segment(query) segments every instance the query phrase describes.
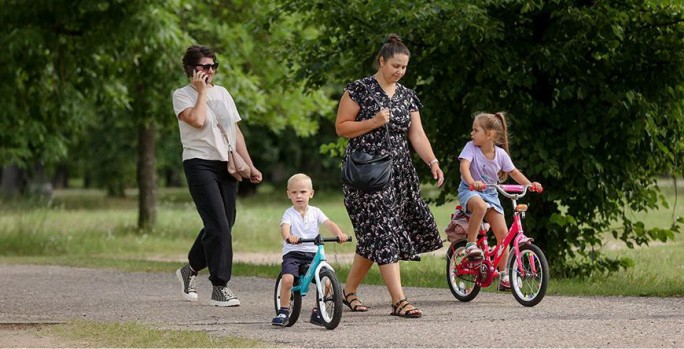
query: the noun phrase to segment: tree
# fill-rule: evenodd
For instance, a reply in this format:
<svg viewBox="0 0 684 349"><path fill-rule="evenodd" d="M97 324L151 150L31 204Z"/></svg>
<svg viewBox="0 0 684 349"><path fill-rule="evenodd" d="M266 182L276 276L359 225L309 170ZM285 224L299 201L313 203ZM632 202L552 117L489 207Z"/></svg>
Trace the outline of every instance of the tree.
<svg viewBox="0 0 684 349"><path fill-rule="evenodd" d="M684 4L672 2L614 1L516 1L488 0L461 2L365 1L309 1L305 7L298 0L286 3L282 10L301 14L303 28L315 28L319 33L314 39L302 38L294 43L297 55L291 59L301 65L297 72L314 88L330 81L347 82L373 73L371 64L387 33L400 33L413 55L403 84L416 89L425 106L421 113L426 130L447 173L447 181L437 203L453 200L459 180L457 153L467 140L474 112L507 110L512 134L511 156L528 177L544 183L546 193L529 197L531 214L525 226L544 249L557 275L586 275L594 271L614 270L628 261L607 259L600 254L601 234L607 231L630 247L673 237L682 220L673 222L670 229L648 228L628 217L625 210L647 211L665 205L655 179L662 174L681 175L683 117L684 83Z"/></svg>
<svg viewBox="0 0 684 349"><path fill-rule="evenodd" d="M28 178L36 177L35 168L42 169L67 156L67 146L71 141L78 140L90 124L96 120L96 96L104 96L103 90L114 88L106 81L92 79L98 66L92 61L90 48L104 36L99 26L117 18L115 13L94 3L82 4L69 1L39 1L29 2L8 0L3 3L3 10L0 14L0 41L4 48L0 58L0 77L6 82L0 86L3 97L0 101L0 109L4 111L0 121L0 164L4 166L15 165L22 169ZM122 102L115 97L104 99L108 107Z"/></svg>
<svg viewBox="0 0 684 349"><path fill-rule="evenodd" d="M171 92L187 82L181 66L181 57L186 47L198 42L215 48L222 64L217 82L228 87L234 96L243 117L247 136L251 127L263 128L254 132L278 137L286 131L302 137L316 134L321 110L330 110L331 102L323 90L304 91L302 82L291 81L289 67L282 64L286 49L278 43L290 35L289 26L294 20L288 16L270 29L268 23L254 18L269 18L265 15L275 9L275 2L158 0L33 1L10 1L3 2L1 41L8 50L0 55L0 77L15 83L0 86L0 90L6 97L0 103L6 114L0 121L0 165L18 164L27 174L46 167L77 168L98 187L106 188L109 195L123 195L126 188L137 182L139 193L139 227L145 230L154 226L158 166L179 168L181 149L171 101ZM2 183L3 188L9 178L21 182L22 172L7 166ZM280 143L276 141L251 148L269 153L268 145ZM157 164L157 146L163 144L162 165ZM263 152L253 151L257 161Z"/></svg>

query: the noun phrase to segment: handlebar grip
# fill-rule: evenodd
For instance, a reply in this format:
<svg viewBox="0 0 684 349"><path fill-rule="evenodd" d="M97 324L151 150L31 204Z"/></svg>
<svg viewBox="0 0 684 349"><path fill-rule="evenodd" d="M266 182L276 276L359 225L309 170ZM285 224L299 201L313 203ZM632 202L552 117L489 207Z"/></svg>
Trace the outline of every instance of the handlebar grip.
<svg viewBox="0 0 684 349"><path fill-rule="evenodd" d="M541 194L543 192L543 188L541 188L538 190L534 189L536 188L532 186L530 186L530 191L536 192Z"/></svg>
<svg viewBox="0 0 684 349"><path fill-rule="evenodd" d="M341 242L339 238L337 237L333 237L335 238L322 238L321 241L328 242ZM298 243L296 244L307 243L316 242L316 238L312 239L300 239ZM348 236L346 241L344 242L352 242L353 240L352 236ZM292 241L291 243L288 237L285 241L290 244L292 244Z"/></svg>

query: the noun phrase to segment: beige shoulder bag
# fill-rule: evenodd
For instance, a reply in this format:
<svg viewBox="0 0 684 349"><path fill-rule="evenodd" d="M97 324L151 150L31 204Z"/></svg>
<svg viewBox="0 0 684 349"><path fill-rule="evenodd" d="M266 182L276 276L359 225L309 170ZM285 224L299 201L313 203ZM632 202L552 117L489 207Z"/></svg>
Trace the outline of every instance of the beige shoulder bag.
<svg viewBox="0 0 684 349"><path fill-rule="evenodd" d="M230 174L238 181L242 181L243 177L249 179L251 174L251 169L237 151L234 151L231 145L226 132L222 125L221 126L220 121L217 125L222 133L228 147L227 151L228 159L227 169Z"/></svg>

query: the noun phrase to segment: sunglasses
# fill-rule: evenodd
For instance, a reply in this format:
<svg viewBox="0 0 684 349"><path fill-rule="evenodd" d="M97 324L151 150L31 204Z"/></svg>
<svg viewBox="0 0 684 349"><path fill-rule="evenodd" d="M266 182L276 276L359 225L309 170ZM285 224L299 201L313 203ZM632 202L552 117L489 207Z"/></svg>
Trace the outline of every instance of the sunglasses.
<svg viewBox="0 0 684 349"><path fill-rule="evenodd" d="M209 70L211 67L215 72L220 64L217 62L213 64L196 65L196 67L201 67L205 70Z"/></svg>

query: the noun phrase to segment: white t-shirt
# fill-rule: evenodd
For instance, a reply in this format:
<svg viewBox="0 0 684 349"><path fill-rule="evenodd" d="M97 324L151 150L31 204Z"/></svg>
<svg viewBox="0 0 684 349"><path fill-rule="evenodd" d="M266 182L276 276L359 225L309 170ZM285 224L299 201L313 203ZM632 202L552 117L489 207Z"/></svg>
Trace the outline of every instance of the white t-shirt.
<svg viewBox="0 0 684 349"><path fill-rule="evenodd" d="M319 233L319 226L329 219L319 208L312 206L308 206L307 210L304 217L292 206L284 212L280 225L289 223L291 235L306 239L311 239L316 237ZM317 246L311 243L297 244L290 244L283 240L283 244L282 255L292 251L311 252L317 252Z"/></svg>
<svg viewBox="0 0 684 349"><path fill-rule="evenodd" d="M464 159L470 161L470 173L474 181L481 181L487 184L494 184L498 183L498 174L500 170L507 173L514 170L515 168L509 155L504 149L498 146L495 146L495 157L491 160L487 159L483 153L480 147L475 146L473 142L469 141L459 155L459 160Z"/></svg>
<svg viewBox="0 0 684 349"><path fill-rule="evenodd" d="M198 96L197 92L190 84L173 91L173 107L178 120L183 151L182 157L183 161L194 158L213 160L228 161L227 154L227 146L223 136L217 125L217 121L221 123L227 133L232 146L235 151L236 137L235 124L241 120L233 99L229 92L222 86L215 85L207 89L207 111L206 120L203 127L198 129L190 125L178 118L181 112L188 108L195 107Z"/></svg>

